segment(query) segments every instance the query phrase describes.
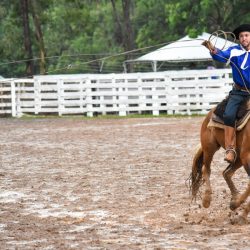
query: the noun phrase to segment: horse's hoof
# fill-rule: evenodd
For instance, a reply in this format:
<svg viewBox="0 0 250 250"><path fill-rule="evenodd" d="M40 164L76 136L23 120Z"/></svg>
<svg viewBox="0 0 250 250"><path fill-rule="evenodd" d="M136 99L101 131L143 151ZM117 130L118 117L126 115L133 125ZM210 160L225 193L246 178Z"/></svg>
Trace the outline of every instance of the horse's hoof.
<svg viewBox="0 0 250 250"><path fill-rule="evenodd" d="M248 224L248 222L246 218L244 216L240 215L241 216L235 217L235 218L231 220L231 224L234 225L244 225Z"/></svg>
<svg viewBox="0 0 250 250"><path fill-rule="evenodd" d="M210 206L211 200L211 191L207 190L206 190L202 200L202 204L204 208L208 208Z"/></svg>
<svg viewBox="0 0 250 250"><path fill-rule="evenodd" d="M230 202L230 208L233 212L236 208L238 208L240 204L237 204L239 203L234 200Z"/></svg>
<svg viewBox="0 0 250 250"><path fill-rule="evenodd" d="M203 200L202 203L204 208L208 208L210 205L210 201L208 200Z"/></svg>
<svg viewBox="0 0 250 250"><path fill-rule="evenodd" d="M202 204L204 208L208 208L209 207L211 202L211 198L209 197L204 197L202 201Z"/></svg>
<svg viewBox="0 0 250 250"><path fill-rule="evenodd" d="M243 225L248 224L248 222L246 218L240 215L238 218L237 222L239 225Z"/></svg>

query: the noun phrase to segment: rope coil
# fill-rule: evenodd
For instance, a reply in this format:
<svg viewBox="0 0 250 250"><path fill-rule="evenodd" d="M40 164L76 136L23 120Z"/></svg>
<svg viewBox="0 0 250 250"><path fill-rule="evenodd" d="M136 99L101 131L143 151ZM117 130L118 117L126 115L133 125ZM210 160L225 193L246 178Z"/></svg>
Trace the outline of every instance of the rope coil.
<svg viewBox="0 0 250 250"><path fill-rule="evenodd" d="M226 32L222 30L218 30L214 32L210 35L210 36L208 40L203 42L202 44L206 46L205 44L209 43L211 44L207 46L213 46L213 48L216 48L216 44L219 36L222 35L224 36L225 41L224 45L221 50L225 49L226 45L228 41L228 35L226 34L229 34L234 38L232 43L228 48L232 46L232 44L236 41L236 37L234 33L230 32ZM233 64L234 66L237 70L239 74L242 79L244 86L247 92L250 94L249 88L248 88L243 76L238 66L233 62L229 59L220 55L216 54L218 56L226 60L227 62L227 64L225 65ZM213 45L213 43L212 43L214 39L216 39Z"/></svg>

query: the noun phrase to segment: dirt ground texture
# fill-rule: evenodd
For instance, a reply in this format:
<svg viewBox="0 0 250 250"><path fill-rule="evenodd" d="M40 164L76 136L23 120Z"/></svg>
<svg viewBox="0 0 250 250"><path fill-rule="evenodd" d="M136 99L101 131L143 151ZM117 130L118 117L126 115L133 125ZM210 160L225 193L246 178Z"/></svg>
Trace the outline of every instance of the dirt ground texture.
<svg viewBox="0 0 250 250"><path fill-rule="evenodd" d="M223 160L223 150L218 151L213 159L211 180L213 191L211 206L207 209L201 207L201 200L191 201L187 180L191 171L192 159L196 146L199 142L199 132L201 123L204 117L180 118L160 118L100 119L62 118L36 119L18 119L4 118L0 119L1 130L0 153L0 249L169 249L250 249L250 224L236 225L231 222L238 212L233 212L229 210L230 193L222 174L227 165ZM243 191L247 184L247 175L241 167L234 177L237 186Z"/></svg>

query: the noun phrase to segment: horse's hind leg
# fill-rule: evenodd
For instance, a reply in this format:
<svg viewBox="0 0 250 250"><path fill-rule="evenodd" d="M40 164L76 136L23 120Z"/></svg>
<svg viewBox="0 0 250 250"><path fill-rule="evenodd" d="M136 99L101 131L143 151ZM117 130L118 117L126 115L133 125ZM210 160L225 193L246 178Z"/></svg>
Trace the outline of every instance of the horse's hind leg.
<svg viewBox="0 0 250 250"><path fill-rule="evenodd" d="M217 149L213 151L215 152L209 152L209 153L204 152L204 164L202 170L202 174L205 184L205 189L204 194L202 198L202 203L205 208L208 208L210 205L212 197L212 192L210 180L211 168L211 163L213 156Z"/></svg>
<svg viewBox="0 0 250 250"><path fill-rule="evenodd" d="M211 164L213 157L215 153L220 147L215 138L213 133L206 127L202 126L201 138L201 142L204 153L203 164L202 173L203 179L205 183L205 191L202 199L202 203L205 208L208 208L210 205L212 196L212 192L210 180L211 170Z"/></svg>

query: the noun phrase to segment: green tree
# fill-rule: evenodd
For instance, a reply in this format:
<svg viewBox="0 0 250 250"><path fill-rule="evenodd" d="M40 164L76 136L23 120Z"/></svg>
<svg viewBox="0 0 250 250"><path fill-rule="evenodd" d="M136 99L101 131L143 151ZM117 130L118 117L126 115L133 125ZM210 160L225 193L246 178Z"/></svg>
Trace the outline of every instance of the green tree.
<svg viewBox="0 0 250 250"><path fill-rule="evenodd" d="M188 34L193 37L204 31L211 32L221 29L225 31L231 31L241 23L250 23L249 5L246 0L163 0L73 0L23 0L17 1L1 0L0 7L0 54L1 58L0 69L0 75L7 77L13 77L26 76L26 65L34 64L33 74L83 73L112 72L122 72L122 64L125 60L137 57L147 52L146 47L153 46L157 48L160 44L170 42L180 38ZM29 35L23 35L22 11L20 7L23 2L28 3L25 19L29 26ZM29 39L29 46L24 46L25 39ZM137 52L125 53L137 49Z"/></svg>
<svg viewBox="0 0 250 250"><path fill-rule="evenodd" d="M203 31L213 32L219 29L226 31L231 31L237 26L242 23L246 22L250 22L249 13L250 9L249 5L246 0L235 0L231 1L223 0L196 0L192 1L186 0L172 0L165 5L167 22L168 22L171 34L174 34L174 30L176 33L176 35L183 36L184 34L188 34L193 37L195 37Z"/></svg>
<svg viewBox="0 0 250 250"><path fill-rule="evenodd" d="M20 15L19 9L17 3L11 3L8 1L2 1L0 7L0 51L1 59L0 70L0 74L5 77L13 77L17 76L24 75L25 69L25 63L21 63L17 64L16 61L19 60L24 60L25 56L24 52L23 43L20 46L20 41L23 41L23 36L22 25L22 21Z"/></svg>
<svg viewBox="0 0 250 250"><path fill-rule="evenodd" d="M166 14L165 10L166 0L160 0L156 1L152 0L140 0L136 2L136 6L135 10L134 23L136 34L136 43L138 47L144 47L153 45L165 42L172 37L170 33L168 29L168 25L166 21Z"/></svg>

